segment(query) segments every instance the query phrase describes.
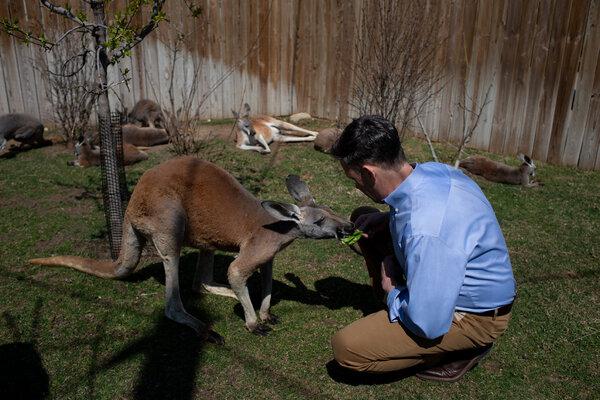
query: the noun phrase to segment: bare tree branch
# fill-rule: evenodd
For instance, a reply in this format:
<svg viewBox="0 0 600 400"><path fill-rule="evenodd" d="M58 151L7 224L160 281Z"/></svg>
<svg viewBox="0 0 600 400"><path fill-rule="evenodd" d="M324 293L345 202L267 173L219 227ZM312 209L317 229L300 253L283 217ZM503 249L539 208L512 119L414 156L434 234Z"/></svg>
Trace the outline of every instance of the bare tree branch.
<svg viewBox="0 0 600 400"><path fill-rule="evenodd" d="M139 43L149 34L156 29L160 21L159 21L158 17L162 10L165 0L154 0L153 4L153 8L148 22L145 26L141 28L139 32L135 34L133 41L122 44L112 55L112 59L111 62L113 63L117 61L125 55L125 53L134 47Z"/></svg>
<svg viewBox="0 0 600 400"><path fill-rule="evenodd" d="M40 0L40 3L52 12L63 16L75 22L80 25L84 26L89 25L84 21L83 21L72 13L69 9L50 3L50 1L46 0Z"/></svg>
<svg viewBox="0 0 600 400"><path fill-rule="evenodd" d="M361 16L355 44L355 56L352 68L354 78L352 84L352 95L349 104L360 114L377 114L383 116L397 126L402 137L412 122L424 107L444 86L443 71L435 69L435 55L442 41L438 38L434 20L430 18L428 5L421 1L409 2L401 0L375 0L362 3Z"/></svg>
<svg viewBox="0 0 600 400"><path fill-rule="evenodd" d="M439 162L439 160L436 153L429 135L427 131L422 123L420 118L419 113L416 113L416 118L421 128L422 133L423 133L426 139L431 152L433 158L435 162Z"/></svg>
<svg viewBox="0 0 600 400"><path fill-rule="evenodd" d="M483 111L490 102L489 98L490 92L493 85L490 84L487 90L483 101L479 108L475 111L469 108L468 109L466 104L458 104L463 111L464 117L463 136L457 150L454 160L453 165L457 169L465 146L469 143L479 122L480 118L483 113ZM466 116L468 111L475 116L475 120L472 126L469 127Z"/></svg>

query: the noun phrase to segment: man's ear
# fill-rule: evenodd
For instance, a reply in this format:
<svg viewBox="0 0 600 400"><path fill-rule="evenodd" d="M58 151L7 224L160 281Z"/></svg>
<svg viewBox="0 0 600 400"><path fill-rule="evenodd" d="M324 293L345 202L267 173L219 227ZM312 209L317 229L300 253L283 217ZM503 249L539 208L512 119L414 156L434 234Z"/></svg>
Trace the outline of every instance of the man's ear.
<svg viewBox="0 0 600 400"><path fill-rule="evenodd" d="M376 179L376 167L368 164L363 164L360 168L360 173L362 181L364 186L372 187L375 183Z"/></svg>
<svg viewBox="0 0 600 400"><path fill-rule="evenodd" d="M278 220L283 221L288 221L296 223L300 222L301 216L301 212L299 207L293 204L283 203L271 201L262 201L261 204L264 209L272 216Z"/></svg>

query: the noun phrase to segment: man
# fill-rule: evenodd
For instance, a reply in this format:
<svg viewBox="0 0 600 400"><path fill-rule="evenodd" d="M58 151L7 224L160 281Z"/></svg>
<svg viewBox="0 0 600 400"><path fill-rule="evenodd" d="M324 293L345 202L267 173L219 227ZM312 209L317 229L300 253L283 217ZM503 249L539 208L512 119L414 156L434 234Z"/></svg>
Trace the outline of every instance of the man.
<svg viewBox="0 0 600 400"><path fill-rule="evenodd" d="M357 371L382 372L403 370L410 367L430 368L417 374L420 378L447 381L457 381L486 354L495 340L506 330L515 293L515 284L506 244L491 205L475 182L451 166L432 162L412 165L407 163L395 126L380 116L363 116L349 124L332 148L331 154L339 160L346 175L355 182L357 188L374 201L388 204L389 212L371 212L378 210L362 207L353 213L352 219L364 233L359 243L376 292L384 293L388 309L367 316L338 331L332 339L334 357L341 366Z"/></svg>

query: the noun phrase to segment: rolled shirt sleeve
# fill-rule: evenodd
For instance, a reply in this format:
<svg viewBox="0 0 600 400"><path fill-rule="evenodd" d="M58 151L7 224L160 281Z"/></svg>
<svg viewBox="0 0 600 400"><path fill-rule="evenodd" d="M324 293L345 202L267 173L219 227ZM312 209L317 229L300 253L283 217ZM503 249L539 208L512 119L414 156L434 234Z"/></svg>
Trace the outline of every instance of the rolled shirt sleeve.
<svg viewBox="0 0 600 400"><path fill-rule="evenodd" d="M468 258L466 254L449 246L437 237L425 235L419 235L408 238L404 247L406 286L399 286L388 293L387 300L390 322L399 321L407 328L418 336L433 339L443 335L449 331L452 322L454 311L465 275L465 270Z"/></svg>

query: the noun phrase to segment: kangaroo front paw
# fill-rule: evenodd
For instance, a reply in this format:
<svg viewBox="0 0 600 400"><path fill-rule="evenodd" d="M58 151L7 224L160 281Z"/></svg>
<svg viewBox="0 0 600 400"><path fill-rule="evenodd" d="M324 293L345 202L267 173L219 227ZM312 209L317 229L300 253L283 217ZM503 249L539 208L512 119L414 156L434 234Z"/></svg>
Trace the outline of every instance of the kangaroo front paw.
<svg viewBox="0 0 600 400"><path fill-rule="evenodd" d="M267 336L272 329L272 328L267 325L263 323L258 323L260 324L256 324L253 328L248 327L251 333L261 336Z"/></svg>
<svg viewBox="0 0 600 400"><path fill-rule="evenodd" d="M280 322L280 318L277 316L271 313L269 313L266 317L261 316L261 320L266 323L272 325L278 324Z"/></svg>

